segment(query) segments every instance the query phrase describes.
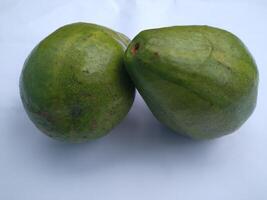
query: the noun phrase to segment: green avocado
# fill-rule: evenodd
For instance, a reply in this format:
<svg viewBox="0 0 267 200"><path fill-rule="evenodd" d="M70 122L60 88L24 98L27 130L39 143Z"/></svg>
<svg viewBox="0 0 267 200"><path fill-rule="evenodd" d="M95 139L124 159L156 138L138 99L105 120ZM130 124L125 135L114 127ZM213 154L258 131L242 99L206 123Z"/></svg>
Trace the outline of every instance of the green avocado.
<svg viewBox="0 0 267 200"><path fill-rule="evenodd" d="M124 52L129 41L127 37L122 34L98 25L86 23L75 23L61 27L43 40L34 48L29 56L26 60L20 78L20 94L25 109L29 117L37 127L47 135L60 140L72 142L82 142L100 137L105 135L116 125L121 121L128 112L133 102L135 93L134 86L129 77L124 67L123 60Z"/></svg>
<svg viewBox="0 0 267 200"><path fill-rule="evenodd" d="M176 26L163 28L147 30L140 32L132 41L129 45L124 57L126 68L139 92L156 118L175 132L188 136L194 139L209 139L219 137L231 133L239 128L248 118L255 108L257 96L258 74L256 65L251 55L243 43L234 35L224 30L207 26Z"/></svg>

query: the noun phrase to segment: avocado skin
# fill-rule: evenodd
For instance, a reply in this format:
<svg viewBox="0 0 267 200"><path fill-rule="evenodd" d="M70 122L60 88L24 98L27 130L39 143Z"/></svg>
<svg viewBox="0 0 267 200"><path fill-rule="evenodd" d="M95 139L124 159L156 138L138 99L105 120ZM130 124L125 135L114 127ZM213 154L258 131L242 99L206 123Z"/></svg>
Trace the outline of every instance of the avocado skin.
<svg viewBox="0 0 267 200"><path fill-rule="evenodd" d="M124 57L126 68L139 92L154 115L157 119L175 132L188 136L194 139L209 139L219 137L233 132L239 128L248 118L252 113L256 105L258 80L258 73L256 65L250 53L243 43L236 36L229 32L221 29L207 26L175 26L156 29L146 30L139 33L131 42L128 47Z"/></svg>
<svg viewBox="0 0 267 200"><path fill-rule="evenodd" d="M20 93L23 105L29 117L36 126L47 135L59 140L77 143L95 139L105 135L125 117L132 105L135 94L135 89L124 67L123 60L123 55L129 40L126 36L99 25L86 23L75 23L61 27L43 40L34 48L26 60L23 67L20 78Z"/></svg>

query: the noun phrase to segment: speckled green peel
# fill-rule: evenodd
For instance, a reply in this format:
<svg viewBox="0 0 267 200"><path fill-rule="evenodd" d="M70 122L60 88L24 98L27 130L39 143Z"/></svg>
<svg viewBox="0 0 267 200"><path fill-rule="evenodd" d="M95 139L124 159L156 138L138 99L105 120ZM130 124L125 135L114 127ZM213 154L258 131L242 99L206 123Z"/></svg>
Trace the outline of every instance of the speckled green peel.
<svg viewBox="0 0 267 200"><path fill-rule="evenodd" d="M231 133L240 127L252 113L256 104L258 79L258 73L256 65L252 57L244 45L237 37L230 33L220 29L207 26L177 26L171 27L147 30L143 31L137 35L129 45L124 57L126 68L140 93L157 119L169 127L176 132L189 136L196 139L207 139L217 137Z"/></svg>
<svg viewBox="0 0 267 200"><path fill-rule="evenodd" d="M106 134L116 125L122 120L129 110L134 100L135 89L123 65L123 55L129 40L120 33L115 32L107 28L93 24L83 23L77 23L64 26L54 32L38 44L31 53L25 62L20 79L20 92L23 104L30 118L38 128L48 135L54 138L66 141L75 142L82 142L100 137Z"/></svg>

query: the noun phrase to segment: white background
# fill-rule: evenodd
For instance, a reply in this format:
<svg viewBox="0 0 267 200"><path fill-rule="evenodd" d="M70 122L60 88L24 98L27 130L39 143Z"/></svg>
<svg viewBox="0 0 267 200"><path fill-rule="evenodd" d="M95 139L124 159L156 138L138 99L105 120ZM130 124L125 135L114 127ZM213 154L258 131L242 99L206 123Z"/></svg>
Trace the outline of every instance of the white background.
<svg viewBox="0 0 267 200"><path fill-rule="evenodd" d="M0 0L0 200L82 200L86 199L95 200L202 200L267 200L267 53L267 2L263 0L194 0L135 1L125 0L85 1L79 0L55 0L51 1L43 0ZM258 103L256 110L249 120L234 134L210 141L193 141L174 134L157 122L138 94L134 105L126 118L106 137L83 144L70 144L54 141L38 131L27 117L20 101L18 85L19 76L24 60L34 46L42 39L60 26L77 21L82 21L96 23L104 25L126 34L131 38L143 29L173 25L198 24L205 24L220 27L231 31L243 40L253 55L258 65L260 76Z"/></svg>

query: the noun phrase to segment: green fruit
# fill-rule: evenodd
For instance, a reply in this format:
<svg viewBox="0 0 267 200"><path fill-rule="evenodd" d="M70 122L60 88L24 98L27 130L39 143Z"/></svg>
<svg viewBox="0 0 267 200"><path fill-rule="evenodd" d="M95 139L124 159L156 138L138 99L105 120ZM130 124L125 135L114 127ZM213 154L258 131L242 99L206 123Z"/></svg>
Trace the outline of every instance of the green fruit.
<svg viewBox="0 0 267 200"><path fill-rule="evenodd" d="M135 90L133 85L123 65L123 54L129 41L126 36L104 27L93 24L83 23L76 23L61 27L43 40L35 47L25 62L20 79L20 93L24 107L27 112L29 117L39 129L51 137L62 140L73 142L81 142L100 137L106 134L125 117L133 102Z"/></svg>
<svg viewBox="0 0 267 200"><path fill-rule="evenodd" d="M143 31L137 35L129 45L124 57L127 69L138 90L157 119L176 132L189 136L196 139L205 139L218 137L232 132L239 128L247 119L253 111L256 104L258 79L258 74L255 62L243 43L234 35L226 31L216 28L205 26L176 26L171 27L148 30Z"/></svg>

